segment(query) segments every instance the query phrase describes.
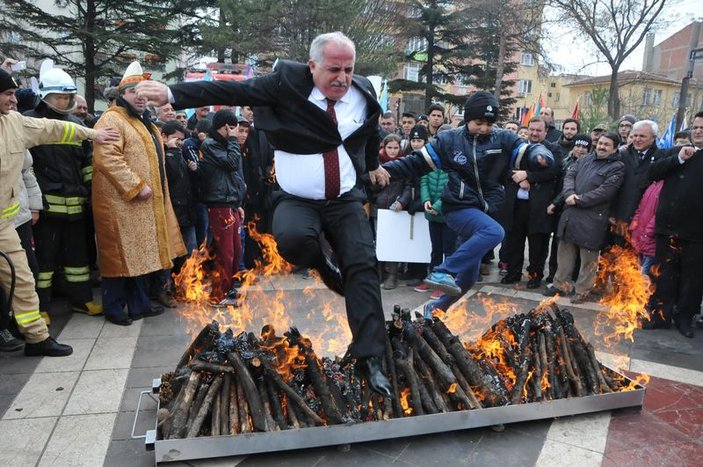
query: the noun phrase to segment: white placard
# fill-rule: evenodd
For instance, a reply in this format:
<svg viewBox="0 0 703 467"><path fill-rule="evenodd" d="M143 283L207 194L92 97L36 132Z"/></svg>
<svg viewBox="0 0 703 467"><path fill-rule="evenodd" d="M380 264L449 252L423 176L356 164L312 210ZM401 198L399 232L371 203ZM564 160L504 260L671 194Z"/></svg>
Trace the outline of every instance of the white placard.
<svg viewBox="0 0 703 467"><path fill-rule="evenodd" d="M379 209L377 216L377 229L376 252L379 261L405 262L416 263L429 263L431 256L431 242L429 232L429 224L422 211L411 216L405 211L397 212L385 209Z"/></svg>

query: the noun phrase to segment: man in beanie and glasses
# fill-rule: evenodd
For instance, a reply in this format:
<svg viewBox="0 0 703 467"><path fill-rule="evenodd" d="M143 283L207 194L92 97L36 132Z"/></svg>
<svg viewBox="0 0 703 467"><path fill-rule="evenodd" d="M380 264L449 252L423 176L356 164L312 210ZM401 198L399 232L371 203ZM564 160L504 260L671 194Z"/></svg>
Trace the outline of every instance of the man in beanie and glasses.
<svg viewBox="0 0 703 467"><path fill-rule="evenodd" d="M19 331L25 337L25 356L66 356L72 353L72 347L57 342L49 334L45 320L41 316L39 310L39 301L35 288L34 279L14 225L14 218L19 211L20 206L17 198L19 178L25 158L25 150L41 144L54 144L58 142L80 144L80 140L91 139L100 145L117 140L119 134L112 128L106 127L100 130L95 130L67 121L25 117L15 111L17 104L15 93L18 85L9 73L0 68L0 165L3 169L0 173L0 250L12 260L16 282L13 294L10 294L12 272L9 264L4 258L0 260L0 284L12 301L12 308Z"/></svg>
<svg viewBox="0 0 703 467"><path fill-rule="evenodd" d="M446 293L441 298L429 301L425 306L425 318L431 319L433 310L437 309L445 311L473 286L478 278L481 258L503 240L504 230L494 218L500 213L504 200L503 184L507 177L513 160L524 157L530 160L553 161L553 155L541 144L529 144L510 131L494 128L500 104L493 94L480 90L468 97L464 111L466 125L439 133L435 139L420 150L398 160L385 163L382 167L393 177L408 178L424 175L438 167L448 173L448 181L442 195L442 209L447 225L465 240L458 248L430 273L424 282L432 288Z"/></svg>

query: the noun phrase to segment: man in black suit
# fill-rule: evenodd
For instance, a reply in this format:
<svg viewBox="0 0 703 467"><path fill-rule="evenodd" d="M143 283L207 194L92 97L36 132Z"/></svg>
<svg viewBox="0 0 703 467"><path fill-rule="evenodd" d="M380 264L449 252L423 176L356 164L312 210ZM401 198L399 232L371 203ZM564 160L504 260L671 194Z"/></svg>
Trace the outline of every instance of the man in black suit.
<svg viewBox="0 0 703 467"><path fill-rule="evenodd" d="M380 371L385 339L385 327L372 233L363 209L365 196L361 179L367 172L371 182L384 186L388 181L388 174L378 166L379 135L378 120L381 112L371 83L363 77L354 76L355 46L351 40L339 32L320 35L312 41L308 65L280 60L271 74L241 82L221 81L182 83L170 87L152 82L140 86L137 91L154 103L173 102L175 109L220 104L253 106L257 128L264 131L275 152L276 176L282 191L275 208L272 228L281 255L291 263L317 269L326 285L345 297L348 319L353 338L349 353L357 358L358 366L372 389L387 397L391 395L390 383ZM341 276L323 252L319 242L322 232L333 248L341 268Z"/></svg>

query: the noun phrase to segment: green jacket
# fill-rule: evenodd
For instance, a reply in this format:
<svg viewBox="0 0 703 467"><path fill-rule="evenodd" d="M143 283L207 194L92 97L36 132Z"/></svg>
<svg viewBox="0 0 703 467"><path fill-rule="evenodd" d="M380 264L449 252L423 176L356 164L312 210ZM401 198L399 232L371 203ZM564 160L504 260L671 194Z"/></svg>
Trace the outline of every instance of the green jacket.
<svg viewBox="0 0 703 467"><path fill-rule="evenodd" d="M440 169L435 169L435 170L425 175L421 179L421 199L424 207L425 202L430 201L432 204L432 208L440 214L436 215L425 212L425 217L431 222L445 222L442 213L442 202L441 197L448 180L448 174L444 171Z"/></svg>

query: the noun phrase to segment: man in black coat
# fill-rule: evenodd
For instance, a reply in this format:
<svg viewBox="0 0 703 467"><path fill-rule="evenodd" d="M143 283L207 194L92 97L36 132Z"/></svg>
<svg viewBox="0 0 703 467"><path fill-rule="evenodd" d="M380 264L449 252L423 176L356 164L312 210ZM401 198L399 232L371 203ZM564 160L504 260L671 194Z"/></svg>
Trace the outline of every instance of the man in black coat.
<svg viewBox="0 0 703 467"><path fill-rule="evenodd" d="M372 389L387 397L391 395L391 386L380 370L385 341L385 327L372 233L362 205L366 197L362 187L362 177L368 172L370 181L383 186L388 183L388 174L378 166L379 129L378 120L381 112L371 83L363 77L354 76L355 47L352 41L340 32L319 35L312 41L308 65L280 60L269 75L240 82L230 81L183 83L169 87L156 83L142 85L137 91L155 103L172 102L177 109L222 103L253 106L257 128L264 131L275 152L276 176L282 191L275 207L272 229L282 256L292 263L317 269L328 287L345 296L348 319L353 337L349 352L358 359L358 366ZM320 247L320 236L323 232L337 255L341 269L341 277Z"/></svg>
<svg viewBox="0 0 703 467"><path fill-rule="evenodd" d="M695 335L690 321L699 310L703 293L703 217L694 213L703 198L703 112L699 112L694 117L691 138L694 145L659 151L648 172L654 180L664 180L655 217L656 258L660 268L656 281L655 291L651 299L651 321L643 323L644 329L665 328L670 327L674 306L679 313L673 317L679 332L689 339Z"/></svg>
<svg viewBox="0 0 703 467"><path fill-rule="evenodd" d="M523 159L514 166L512 176L505 186L504 226L509 247L508 264L508 274L501 279L502 284L520 283L524 259L524 247L526 238L529 246L528 282L527 287L534 290L540 286L544 273L544 268L548 252L549 238L552 231L555 215L547 213L547 208L556 195L557 183L561 174L561 159L557 156L550 167L528 167L527 159ZM545 140L547 132L547 121L535 116L529 123L529 142L533 144L543 143L552 153L559 153L558 146Z"/></svg>

